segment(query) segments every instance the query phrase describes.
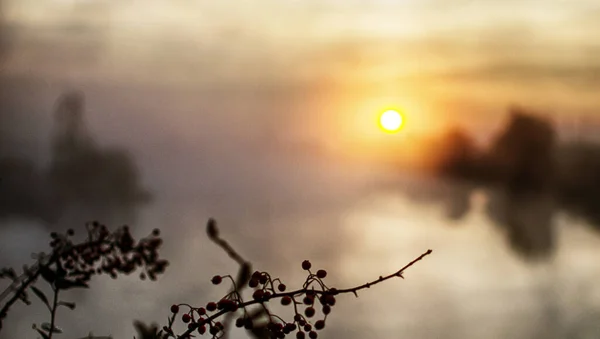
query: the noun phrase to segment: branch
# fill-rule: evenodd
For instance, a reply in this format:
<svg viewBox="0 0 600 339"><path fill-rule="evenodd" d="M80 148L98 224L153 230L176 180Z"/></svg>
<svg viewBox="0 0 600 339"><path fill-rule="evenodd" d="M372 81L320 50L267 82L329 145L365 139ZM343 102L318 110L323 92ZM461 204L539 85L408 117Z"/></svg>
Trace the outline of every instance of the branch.
<svg viewBox="0 0 600 339"><path fill-rule="evenodd" d="M432 253L431 248L413 260L397 271L386 276L381 276L377 279L362 285L356 287L344 289L337 289L333 288L320 290L309 289L311 284L305 284L305 287L294 291L278 293L273 290L274 293L260 298L256 298L253 300L237 304L236 309L244 309L250 306L259 304L264 307L265 302L274 299L288 297L293 298L300 295L309 295L310 294L314 296L318 295L331 297L335 295L346 293L352 293L358 296L356 292L395 277L405 278L402 275L403 272L428 255ZM211 324L214 320L227 313L234 314L230 309L224 308L203 320L203 324ZM195 326L191 326L183 333L175 338L182 339L190 338L191 333L198 327ZM311 273L307 281L312 281L316 276ZM177 306L187 306L193 309L193 308L186 304L180 304ZM321 286L326 287L321 281ZM331 305L335 304L335 300L330 304ZM296 315L300 315L299 314L296 310Z"/></svg>

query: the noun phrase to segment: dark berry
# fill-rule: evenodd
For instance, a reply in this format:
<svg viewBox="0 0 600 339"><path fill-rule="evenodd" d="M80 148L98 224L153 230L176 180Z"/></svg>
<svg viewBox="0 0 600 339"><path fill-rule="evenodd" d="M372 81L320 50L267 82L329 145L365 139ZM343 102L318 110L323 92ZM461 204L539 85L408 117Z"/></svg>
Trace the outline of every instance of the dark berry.
<svg viewBox="0 0 600 339"><path fill-rule="evenodd" d="M258 271L256 271L252 274L251 279L256 280L258 281L262 275L262 273Z"/></svg>
<svg viewBox="0 0 600 339"><path fill-rule="evenodd" d="M257 287L259 282L258 283L258 279L256 279L252 278L249 282L249 287L251 288L255 288Z"/></svg>
<svg viewBox="0 0 600 339"><path fill-rule="evenodd" d="M202 335L206 332L206 326L204 325L200 326L199 325L198 330L199 334Z"/></svg>
<svg viewBox="0 0 600 339"><path fill-rule="evenodd" d="M253 299L257 300L257 301L262 299L264 296L264 291L259 289L260 290L255 290L255 292L253 294Z"/></svg>
<svg viewBox="0 0 600 339"><path fill-rule="evenodd" d="M308 296L308 295L304 297L303 302L306 305L312 305L314 302L314 298L310 296Z"/></svg>
<svg viewBox="0 0 600 339"><path fill-rule="evenodd" d="M334 306L336 301L334 296L332 295L327 295L325 299L327 304L331 306Z"/></svg>
<svg viewBox="0 0 600 339"><path fill-rule="evenodd" d="M216 303L212 302L209 302L206 307L207 310L211 312L215 311L217 308L217 307Z"/></svg>
<svg viewBox="0 0 600 339"><path fill-rule="evenodd" d="M328 315L331 311L331 307L328 305L324 305L322 309L323 314Z"/></svg>
<svg viewBox="0 0 600 339"><path fill-rule="evenodd" d="M305 333L301 331L300 331L296 333L296 338L299 339L305 339Z"/></svg>
<svg viewBox="0 0 600 339"><path fill-rule="evenodd" d="M308 260L304 260L302 263L302 268L305 270L309 270L311 268L311 264Z"/></svg>
<svg viewBox="0 0 600 339"><path fill-rule="evenodd" d="M191 319L190 315L186 313L187 314L183 314L182 316L182 320L184 323L188 323L192 320Z"/></svg>
<svg viewBox="0 0 600 339"><path fill-rule="evenodd" d="M285 306L290 305L292 301L291 297L287 296L284 296L281 300L281 304Z"/></svg>
<svg viewBox="0 0 600 339"><path fill-rule="evenodd" d="M236 321L235 326L239 328L243 327L244 325L244 318L238 318Z"/></svg>
<svg viewBox="0 0 600 339"><path fill-rule="evenodd" d="M284 292L286 289L286 285L284 284L280 284L278 285L278 289L280 292Z"/></svg>
<svg viewBox="0 0 600 339"><path fill-rule="evenodd" d="M172 313L178 313L179 309L179 306L177 305L172 305L170 309Z"/></svg>
<svg viewBox="0 0 600 339"><path fill-rule="evenodd" d="M327 272L325 270L321 269L319 270L318 270L316 274L318 278L322 279L326 277L327 276Z"/></svg>
<svg viewBox="0 0 600 339"><path fill-rule="evenodd" d="M218 327L214 326L213 326L211 327L210 328L209 333L213 335L213 336L219 333L220 329Z"/></svg>
<svg viewBox="0 0 600 339"><path fill-rule="evenodd" d="M215 285L217 285L221 283L222 281L222 277L218 275L215 275L211 280L211 282Z"/></svg>
<svg viewBox="0 0 600 339"><path fill-rule="evenodd" d="M263 285L267 283L268 281L268 276L266 274L262 274L259 279L260 284L264 284Z"/></svg>
<svg viewBox="0 0 600 339"><path fill-rule="evenodd" d="M305 315L310 318L311 317L315 315L315 309L313 307L309 307L305 309Z"/></svg>
<svg viewBox="0 0 600 339"><path fill-rule="evenodd" d="M198 314L201 315L201 316L206 314L206 309L202 307L201 307L197 309Z"/></svg>
<svg viewBox="0 0 600 339"><path fill-rule="evenodd" d="M323 320L319 320L315 322L315 329L318 330L322 330L325 326L325 321Z"/></svg>
<svg viewBox="0 0 600 339"><path fill-rule="evenodd" d="M312 330L312 325L308 324L306 324L303 326L304 330L304 331L308 332Z"/></svg>
<svg viewBox="0 0 600 339"><path fill-rule="evenodd" d="M309 334L309 338L314 339L318 338L318 336L317 332L313 331L310 331Z"/></svg>

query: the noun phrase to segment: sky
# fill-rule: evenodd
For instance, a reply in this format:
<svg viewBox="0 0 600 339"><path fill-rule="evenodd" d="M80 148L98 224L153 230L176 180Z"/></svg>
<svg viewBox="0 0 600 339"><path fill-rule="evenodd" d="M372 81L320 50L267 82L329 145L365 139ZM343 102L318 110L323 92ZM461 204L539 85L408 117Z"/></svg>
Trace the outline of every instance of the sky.
<svg viewBox="0 0 600 339"><path fill-rule="evenodd" d="M270 93L278 97L310 98L316 100L310 112L287 112L283 114L291 125L305 133L318 134L322 140L336 134L342 142L368 131L361 127L369 116L390 105L404 110L414 133L433 132L450 124L465 125L483 134L501 121L509 104L523 104L550 114L562 123L581 115L595 120L600 101L595 95L600 84L600 27L595 19L600 7L595 1L371 1L262 1L250 3L229 0L212 3L201 1L139 1L75 0L25 1L5 0L5 19L15 27L17 54L6 63L4 73L29 73L48 81L99 81L143 87L166 87L197 91L223 89L238 96ZM259 120L257 114L239 111L238 115L248 114L250 119ZM261 119L277 125L280 118Z"/></svg>

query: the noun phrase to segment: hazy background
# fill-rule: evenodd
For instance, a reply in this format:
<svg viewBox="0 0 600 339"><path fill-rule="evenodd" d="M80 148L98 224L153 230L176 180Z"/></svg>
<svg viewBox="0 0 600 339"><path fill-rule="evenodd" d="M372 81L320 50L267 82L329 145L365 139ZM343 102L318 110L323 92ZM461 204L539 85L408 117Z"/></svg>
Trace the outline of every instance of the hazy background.
<svg viewBox="0 0 600 339"><path fill-rule="evenodd" d="M597 338L600 333L600 290L594 282L600 278L600 152L597 143L600 127L600 6L594 1L458 1L426 0L214 1L2 0L0 10L0 264L18 267L31 261L29 253L43 249L50 229L64 229L95 218L116 226L128 222L140 236L157 226L164 230L166 256L173 263L156 284L135 279L97 280L89 294L78 294L79 308L58 318L71 339L93 333L131 339L133 318L164 323L171 303L187 301L200 305L224 292L209 284L213 274L235 272L235 264L205 238L204 225L208 216L219 219L224 236L260 269L272 271L290 284L303 281L302 259L329 270L332 284L349 287L394 271L429 248L435 253L408 272L406 281L392 281L353 297L345 297L330 318L322 338ZM8 317L1 338L35 337L30 324L46 318L42 310L17 306ZM377 114L389 106L403 110L407 127L397 135L383 134L376 125Z"/></svg>

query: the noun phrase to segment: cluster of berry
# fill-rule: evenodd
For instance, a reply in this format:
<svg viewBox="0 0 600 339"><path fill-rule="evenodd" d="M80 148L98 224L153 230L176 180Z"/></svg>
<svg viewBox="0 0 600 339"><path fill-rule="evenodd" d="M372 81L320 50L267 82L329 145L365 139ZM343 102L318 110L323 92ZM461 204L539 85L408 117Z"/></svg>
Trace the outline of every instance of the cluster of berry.
<svg viewBox="0 0 600 339"><path fill-rule="evenodd" d="M194 330L202 335L208 332L215 338L219 338L223 336L225 329L223 323L216 320L221 316L243 310L243 315L236 319L235 323L236 327L251 330L256 326L255 321L249 314L247 307L259 304L266 309L264 303L274 299L279 299L282 306L294 305L294 316L292 321L285 321L280 317L269 312L267 323L260 325L268 331L271 338L285 338L289 333L296 332L296 339L304 339L308 333L308 338L315 339L319 336L317 331L324 329L326 320L336 302L337 289L327 287L323 280L327 275L326 270L320 269L315 273L311 272L311 262L304 260L301 267L309 273L302 289L287 292L287 286L278 278L272 279L267 272L254 271L246 285L253 289L252 300L248 301L243 300L234 280L229 276L216 275L210 281L217 286L222 283L223 279L229 279L233 282L234 290L217 302L208 302L205 307L193 307L186 304L172 305L170 310L173 315L172 320L180 311L180 307L185 306L188 310L181 315L181 320L187 325L188 330L178 338L187 338ZM168 326L163 326L164 337L175 336L172 329L173 320ZM323 315L322 319L310 321L316 317L317 300ZM303 306L303 312L298 310ZM320 288L315 290L314 286Z"/></svg>

